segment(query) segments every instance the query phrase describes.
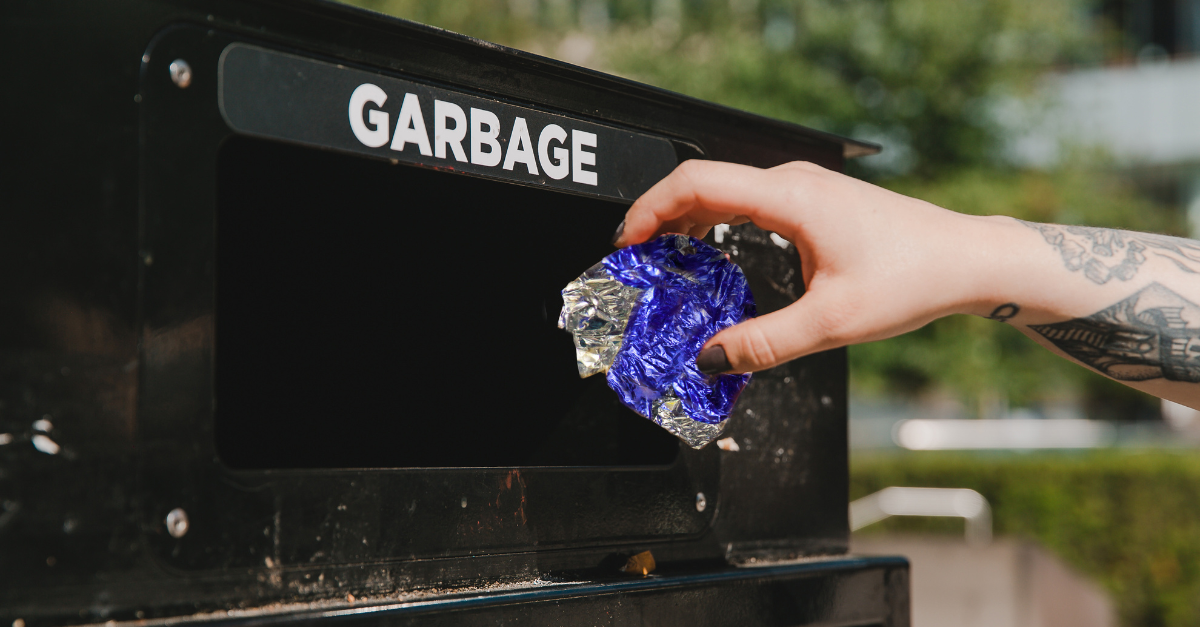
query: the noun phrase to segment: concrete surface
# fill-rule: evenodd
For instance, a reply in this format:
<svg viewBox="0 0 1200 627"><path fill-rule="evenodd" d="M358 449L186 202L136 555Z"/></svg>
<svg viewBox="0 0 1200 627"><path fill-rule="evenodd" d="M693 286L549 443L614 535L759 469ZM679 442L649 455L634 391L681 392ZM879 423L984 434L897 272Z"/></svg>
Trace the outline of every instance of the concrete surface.
<svg viewBox="0 0 1200 627"><path fill-rule="evenodd" d="M1001 538L985 546L969 546L963 539L931 536L854 535L851 552L864 555L905 555L911 562L913 627L1111 627L1116 625L1112 602L1099 586L1074 572L1055 556L1033 543Z"/></svg>

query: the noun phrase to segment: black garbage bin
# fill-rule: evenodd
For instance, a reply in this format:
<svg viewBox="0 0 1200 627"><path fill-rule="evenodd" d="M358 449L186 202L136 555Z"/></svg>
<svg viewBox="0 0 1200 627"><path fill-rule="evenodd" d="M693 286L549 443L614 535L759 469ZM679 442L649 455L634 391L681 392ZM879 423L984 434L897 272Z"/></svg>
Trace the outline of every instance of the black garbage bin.
<svg viewBox="0 0 1200 627"><path fill-rule="evenodd" d="M908 625L908 565L902 558L847 557L846 352L830 350L754 376L725 432L737 447L693 449L623 407L601 378L578 379L570 337L555 327L562 286L611 250L608 240L630 202L686 159L715 159L766 167L802 159L834 169L876 147L748 114L427 27L325 2L162 0L17 0L0 7L0 45L7 65L0 184L0 614L15 627L103 622L253 624L335 620L366 624ZM786 306L804 292L797 253L786 241L748 225L716 230L708 239L744 268L762 313ZM647 577L619 572L626 557L650 550L659 567Z"/></svg>

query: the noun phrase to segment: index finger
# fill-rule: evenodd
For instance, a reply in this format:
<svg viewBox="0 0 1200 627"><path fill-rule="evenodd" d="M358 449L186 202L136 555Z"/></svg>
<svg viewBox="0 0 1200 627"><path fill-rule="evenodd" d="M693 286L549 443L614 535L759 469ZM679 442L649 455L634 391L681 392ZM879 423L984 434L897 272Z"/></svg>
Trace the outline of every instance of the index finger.
<svg viewBox="0 0 1200 627"><path fill-rule="evenodd" d="M743 222L748 219L763 227L761 208L779 204L781 200L777 186L771 184L769 171L745 165L712 161L690 160L678 166L675 170L640 197L627 212L622 233L613 243L619 247L643 242L659 234L667 232L688 232L693 226L710 227L718 224Z"/></svg>

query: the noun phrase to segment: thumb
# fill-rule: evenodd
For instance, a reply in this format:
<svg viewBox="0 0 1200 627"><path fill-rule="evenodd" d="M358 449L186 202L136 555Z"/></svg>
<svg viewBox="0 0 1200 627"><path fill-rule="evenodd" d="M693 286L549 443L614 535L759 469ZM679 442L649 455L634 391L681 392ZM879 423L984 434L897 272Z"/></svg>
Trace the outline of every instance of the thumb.
<svg viewBox="0 0 1200 627"><path fill-rule="evenodd" d="M752 372L767 369L805 355L839 346L828 332L828 325L822 322L829 317L826 300L811 292L784 309L743 322L723 330L712 337L698 355L696 361L697 367L705 374Z"/></svg>

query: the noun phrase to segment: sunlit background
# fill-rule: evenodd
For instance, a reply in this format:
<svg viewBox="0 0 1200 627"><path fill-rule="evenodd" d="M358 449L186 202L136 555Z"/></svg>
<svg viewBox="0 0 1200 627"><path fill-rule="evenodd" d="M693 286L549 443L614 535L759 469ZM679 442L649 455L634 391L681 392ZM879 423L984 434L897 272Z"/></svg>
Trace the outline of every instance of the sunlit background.
<svg viewBox="0 0 1200 627"><path fill-rule="evenodd" d="M1200 232L1200 0L353 0L353 4L811 127L881 143L884 153L850 163L853 175L963 213L1011 215L1029 220L1137 229L1189 237ZM897 339L851 348L852 496L858 501L856 548L913 555L916 625L1107 624L1111 615L1120 625L1200 625L1200 419L1195 412L1131 390L1051 355L1006 325L958 315ZM868 497L887 487L936 487L975 490L943 494L890 492ZM964 530L985 524L996 539L964 539Z"/></svg>

